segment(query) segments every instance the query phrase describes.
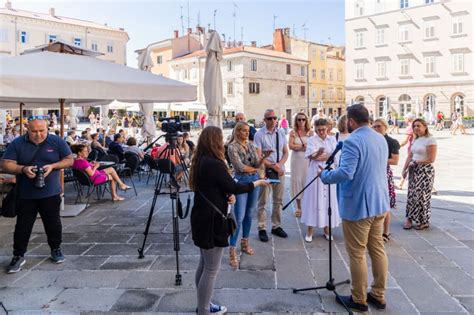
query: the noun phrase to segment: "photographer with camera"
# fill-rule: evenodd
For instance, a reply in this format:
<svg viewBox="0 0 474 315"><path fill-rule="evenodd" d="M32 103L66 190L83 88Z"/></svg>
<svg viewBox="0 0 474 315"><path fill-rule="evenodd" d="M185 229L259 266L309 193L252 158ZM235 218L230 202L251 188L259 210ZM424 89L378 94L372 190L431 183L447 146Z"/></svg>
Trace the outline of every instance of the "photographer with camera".
<svg viewBox="0 0 474 315"><path fill-rule="evenodd" d="M3 168L4 172L16 175L18 200L16 204L17 214L17 219L14 232L13 257L7 271L9 273L17 273L26 262L24 257L35 220L39 211L41 216L47 237L48 243L51 248L51 258L54 263L62 263L65 259L60 248L62 240L62 227L59 213L61 201L60 170L72 166L74 161L71 151L66 142L56 135L48 134L48 121L42 116L33 116L28 119L27 134L16 139L9 145L3 157Z"/></svg>

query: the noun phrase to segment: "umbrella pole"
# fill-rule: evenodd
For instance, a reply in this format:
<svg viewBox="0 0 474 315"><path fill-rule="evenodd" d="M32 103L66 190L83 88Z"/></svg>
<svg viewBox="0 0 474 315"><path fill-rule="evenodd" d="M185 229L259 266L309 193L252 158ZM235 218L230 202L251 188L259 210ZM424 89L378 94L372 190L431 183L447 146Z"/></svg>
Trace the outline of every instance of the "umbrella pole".
<svg viewBox="0 0 474 315"><path fill-rule="evenodd" d="M65 99L59 99L60 107L60 136L62 140L64 137L64 105ZM64 170L61 170L60 173L60 177L61 189L63 195L64 193Z"/></svg>
<svg viewBox="0 0 474 315"><path fill-rule="evenodd" d="M20 123L20 135L23 135L24 126L23 125L23 109L24 103L21 102L20 105L20 113L19 117Z"/></svg>

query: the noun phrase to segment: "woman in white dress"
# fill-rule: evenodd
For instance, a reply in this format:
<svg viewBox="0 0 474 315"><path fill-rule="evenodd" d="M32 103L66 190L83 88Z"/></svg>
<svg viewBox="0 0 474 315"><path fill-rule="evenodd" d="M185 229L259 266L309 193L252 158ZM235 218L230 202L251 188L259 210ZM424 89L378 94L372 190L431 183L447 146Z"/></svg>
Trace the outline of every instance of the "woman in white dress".
<svg viewBox="0 0 474 315"><path fill-rule="evenodd" d="M305 156L308 139L308 137L313 135L309 120L305 113L301 112L295 115L293 126L295 128L290 132L289 139L289 147L292 151L291 158L291 193L293 198L298 192L301 191L304 186L306 178L306 174L309 165L309 161ZM297 207L295 211L295 216L299 218L301 215L301 204L302 194L296 200Z"/></svg>
<svg viewBox="0 0 474 315"><path fill-rule="evenodd" d="M329 203L329 195L328 186L322 183L319 178L309 186L302 199L302 213L301 222L307 225L307 232L304 240L311 243L314 230L314 228L323 228L325 238L329 241L328 216L327 210ZM315 136L309 138L307 148L305 153L305 157L310 160L309 167L307 172L306 183L309 183L320 171L320 166L324 167L326 161L334 150L337 144L335 137L329 137L327 131L327 119L317 119L314 124ZM330 189L332 214L332 228L339 226L341 222L338 209L336 190L336 185L330 185ZM333 165L338 165L337 157Z"/></svg>

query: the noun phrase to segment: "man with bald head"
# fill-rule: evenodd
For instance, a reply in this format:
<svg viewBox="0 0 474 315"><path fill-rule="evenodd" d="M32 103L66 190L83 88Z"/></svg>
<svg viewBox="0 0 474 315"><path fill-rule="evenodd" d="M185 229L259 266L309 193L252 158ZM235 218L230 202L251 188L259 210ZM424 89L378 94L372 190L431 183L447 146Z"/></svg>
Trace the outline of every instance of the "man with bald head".
<svg viewBox="0 0 474 315"><path fill-rule="evenodd" d="M26 262L24 257L36 217L40 213L51 251L51 258L54 263L62 263L65 259L60 248L62 240L62 227L59 213L61 201L60 170L72 166L74 161L71 151L66 142L59 137L48 133L47 116L33 116L28 119L27 133L15 139L8 147L3 157L3 172L16 175L18 200L16 205L17 213L17 219L14 232L13 257L6 273L17 273ZM44 172L44 188L34 184L37 174L37 170L42 168Z"/></svg>

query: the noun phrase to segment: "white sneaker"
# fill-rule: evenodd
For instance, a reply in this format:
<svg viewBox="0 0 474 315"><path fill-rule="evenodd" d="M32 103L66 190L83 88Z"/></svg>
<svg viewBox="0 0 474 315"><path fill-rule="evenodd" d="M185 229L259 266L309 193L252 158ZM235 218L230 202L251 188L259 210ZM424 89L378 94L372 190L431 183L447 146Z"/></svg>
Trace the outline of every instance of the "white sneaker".
<svg viewBox="0 0 474 315"><path fill-rule="evenodd" d="M328 234L324 234L324 238L328 241L329 241L330 238L331 240L332 242L334 239L332 235L331 236L329 239L329 235Z"/></svg>
<svg viewBox="0 0 474 315"><path fill-rule="evenodd" d="M309 243L312 242L312 235L306 235L305 237L305 241Z"/></svg>

